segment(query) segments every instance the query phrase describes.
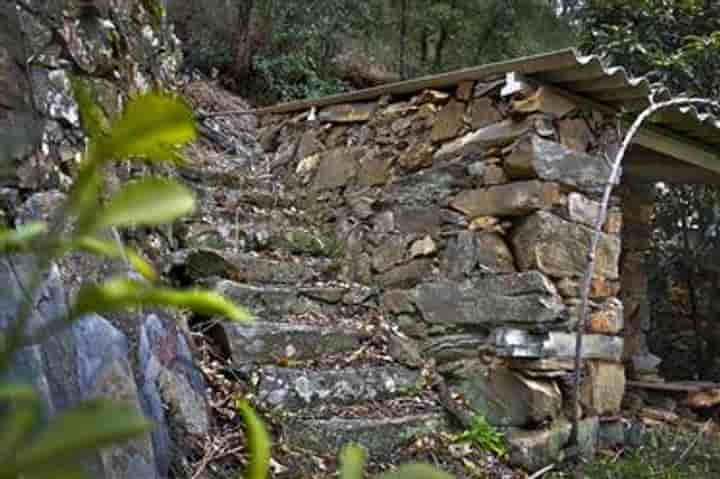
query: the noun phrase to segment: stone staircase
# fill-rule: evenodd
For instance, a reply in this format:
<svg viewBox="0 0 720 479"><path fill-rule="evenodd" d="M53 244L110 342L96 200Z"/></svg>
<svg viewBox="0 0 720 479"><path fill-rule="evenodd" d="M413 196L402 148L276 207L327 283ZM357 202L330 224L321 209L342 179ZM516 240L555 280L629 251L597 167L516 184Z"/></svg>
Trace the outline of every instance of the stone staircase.
<svg viewBox="0 0 720 479"><path fill-rule="evenodd" d="M271 201L263 196L271 187L261 181L244 185L244 195L237 206L245 213L236 221L225 216L203 219L212 229L205 230L192 224L184 226L190 230L201 231L208 242L189 243L177 254L171 267L172 275L188 285L197 284L210 287L253 312L257 319L249 325L220 321L197 325L228 361L232 377L240 378L250 387L248 395L276 435L273 442L295 451L306 451L314 457L336 458L343 446L352 442L364 446L373 462L391 461L397 450L412 443L413 439L450 430L450 421L431 388L418 352L404 354L393 340L399 331L383 317L380 291L365 285L340 281L331 239L323 238L303 212L290 209L294 201L280 192ZM227 192L219 179L217 189L206 180L198 186L200 199L213 198L215 191ZM206 212L222 211L215 203L204 207Z"/></svg>
<svg viewBox="0 0 720 479"><path fill-rule="evenodd" d="M364 305L373 302L373 295L334 286L326 288L314 287L311 294L333 300L344 290L343 298L333 304L308 297L302 288L295 289L244 284L224 280L217 283L217 290L254 309L259 319L252 325L223 323L215 334L237 370L251 382L256 405L282 424L281 443L309 450L318 455L336 456L344 444L352 442L363 444L373 459L381 460L415 436L448 429L447 419L428 385L422 369L404 366L387 353L388 340L382 319L374 308ZM361 296L368 296L362 304L351 304Z"/></svg>

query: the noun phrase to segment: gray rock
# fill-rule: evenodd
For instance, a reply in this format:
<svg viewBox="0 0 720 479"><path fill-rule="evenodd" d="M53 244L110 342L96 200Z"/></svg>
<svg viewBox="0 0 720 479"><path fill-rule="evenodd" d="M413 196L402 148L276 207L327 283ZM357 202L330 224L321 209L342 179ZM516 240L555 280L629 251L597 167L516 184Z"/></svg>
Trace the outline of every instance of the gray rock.
<svg viewBox="0 0 720 479"><path fill-rule="evenodd" d="M439 208L431 206L427 207L415 208L406 208L400 209L394 213L394 225L397 230L406 234L432 234L438 230L442 222L442 214Z"/></svg>
<svg viewBox="0 0 720 479"><path fill-rule="evenodd" d="M296 288L292 288L268 286L256 286L238 283L228 280L224 280L217 283L214 290L230 299L237 304L248 308L258 315L279 315L293 313L301 313L305 310L302 306L299 299L298 293Z"/></svg>
<svg viewBox="0 0 720 479"><path fill-rule="evenodd" d="M417 342L410 338L394 334L390 334L388 338L388 354L398 363L413 368L421 368L425 363L420 352L420 348Z"/></svg>
<svg viewBox="0 0 720 479"><path fill-rule="evenodd" d="M568 220L588 226L593 226L599 214L601 206L599 202L594 201L579 193L573 192L568 195L567 202L563 216Z"/></svg>
<svg viewBox="0 0 720 479"><path fill-rule="evenodd" d="M576 338L574 333L553 332L536 334L520 329L501 328L496 331L496 346L498 356L516 358L554 358L565 359L574 358L575 354ZM622 358L623 346L623 338L619 337L591 334L585 334L583 341L583 349L582 358L587 359L595 359L619 362Z"/></svg>
<svg viewBox="0 0 720 479"><path fill-rule="evenodd" d="M84 398L101 398L120 401L133 406L142 414L141 402L129 360L129 345L126 337L106 320L96 315L91 315L73 324L72 332L77 344L77 368L81 393ZM141 475L136 477L158 478L152 440L149 434L124 444L103 449L99 453L106 477L131 477L136 473Z"/></svg>
<svg viewBox="0 0 720 479"><path fill-rule="evenodd" d="M356 176L358 168L358 163L364 152L363 148L339 148L321 154L320 162L312 186L313 190L321 190L338 188L346 185Z"/></svg>
<svg viewBox="0 0 720 479"><path fill-rule="evenodd" d="M662 363L662 359L659 357L650 353L642 355L636 355L631 358L633 371L635 373L652 372L656 372L658 367Z"/></svg>
<svg viewBox="0 0 720 479"><path fill-rule="evenodd" d="M539 178L549 181L554 181L585 191L597 193L606 185L610 176L611 168L610 162L601 156L596 156L572 150L558 143L535 137L532 140L532 166Z"/></svg>
<svg viewBox="0 0 720 479"><path fill-rule="evenodd" d="M381 273L388 271L405 259L407 252L407 247L409 242L409 238L402 236L394 235L390 235L376 248L373 254L372 265L375 270Z"/></svg>
<svg viewBox="0 0 720 479"><path fill-rule="evenodd" d="M478 259L480 254L477 234L470 231L462 231L456 236L450 239L445 250L442 255L440 264L441 270L449 279L458 280L463 279L471 273L477 266Z"/></svg>
<svg viewBox="0 0 720 479"><path fill-rule="evenodd" d="M71 331L64 330L24 353L25 367L42 366L46 379L38 379L38 386L45 388L45 382L50 392L51 402L46 405L48 410L62 411L81 400L75 361L76 345ZM0 331L5 329L16 320L16 316L26 299L25 295L36 265L35 259L29 256L8 256L0 259L0 284L5 285L0 292ZM52 265L36 297L32 313L28 319L26 334L30 335L52 323L64 319L67 310L66 295L57 266ZM39 352L42 365L35 363Z"/></svg>
<svg viewBox="0 0 720 479"><path fill-rule="evenodd" d="M428 259L417 259L396 267L386 272L375 277L375 281L381 286L385 288L410 288L416 285L429 276L432 270L432 260Z"/></svg>
<svg viewBox="0 0 720 479"><path fill-rule="evenodd" d="M507 435L511 465L522 467L530 472L538 470L550 464L564 460L563 449L570 437L570 424L565 421L558 421L549 428L538 430L512 429Z"/></svg>
<svg viewBox="0 0 720 479"><path fill-rule="evenodd" d="M254 283L283 283L296 284L301 283L310 279L314 276L314 271L305 265L291 262L268 259L249 255L229 255L227 259L233 266L233 280Z"/></svg>
<svg viewBox="0 0 720 479"><path fill-rule="evenodd" d="M66 195L58 191L48 191L34 194L27 199L18 210L16 220L17 224L26 224L35 221L43 221L47 222L56 219L54 216L58 211L58 206L64 203L68 199Z"/></svg>
<svg viewBox="0 0 720 479"><path fill-rule="evenodd" d="M280 323L258 322L251 325L243 325L231 323L222 323L222 328L226 336L233 360L237 365L244 365L250 362L270 364L284 358L297 360L314 359L321 356L339 353L349 353L359 348L366 335L360 332L335 327Z"/></svg>
<svg viewBox="0 0 720 479"><path fill-rule="evenodd" d="M509 324L531 326L549 325L563 320L564 305L551 282L540 273L535 272L501 275L493 275L462 282L445 282L425 283L414 289L414 301L426 322L433 323L483 325L487 326Z"/></svg>
<svg viewBox="0 0 720 479"><path fill-rule="evenodd" d="M448 429L447 420L442 414L424 414L420 415L386 419L340 419L318 420L303 420L291 423L285 430L284 440L310 450L333 456L337 455L344 446L350 443L355 443L365 448L373 460L379 460L390 457L394 451L407 444L415 437L439 432Z"/></svg>
<svg viewBox="0 0 720 479"><path fill-rule="evenodd" d="M566 221L557 216L545 211L538 211L526 219L513 231L512 242L520 270L538 270L553 277L582 277L587 266L588 251L593 233L591 228ZM618 269L620 250L620 241L617 237L601 233L596 254L595 275L617 280L619 273Z"/></svg>
<svg viewBox="0 0 720 479"><path fill-rule="evenodd" d="M540 209L548 209L558 202L560 197L560 191L557 183L547 183L536 181L517 182L480 189L463 191L451 201L450 205L470 218L481 216L522 216Z"/></svg>
<svg viewBox="0 0 720 479"><path fill-rule="evenodd" d="M389 290L384 293L382 300L384 308L390 312L397 314L404 313L414 313L415 308L411 300L410 293L404 290Z"/></svg>
<svg viewBox="0 0 720 479"><path fill-rule="evenodd" d="M316 407L325 404L346 405L369 401L379 401L405 394L416 387L421 379L419 372L397 367L344 368L340 370L318 371L268 367L260 371L260 382L258 388L258 398L272 406L293 409Z"/></svg>
<svg viewBox="0 0 720 479"><path fill-rule="evenodd" d="M332 304L336 304L343 300L343 298L348 292L347 288L337 287L319 287L300 288L299 290L301 294L310 298Z"/></svg>
<svg viewBox="0 0 720 479"><path fill-rule="evenodd" d="M513 426L520 427L552 420L560 415L562 404L562 396L558 385L552 381L529 379L514 371L503 367L492 368L479 367L464 372L462 379L456 382L453 387L460 392L473 410L487 419L489 423L498 426Z"/></svg>
<svg viewBox="0 0 720 479"><path fill-rule="evenodd" d="M477 161L472 163L467 167L469 175L478 178L483 178L487 167L487 163L483 161Z"/></svg>
<svg viewBox="0 0 720 479"><path fill-rule="evenodd" d="M206 385L201 373L195 364L186 338L172 319L163 319L151 313L146 319L140 328L138 354L138 365L141 395L145 411L155 424L152 434L153 442L160 476L165 477L172 466L173 458L182 447L183 434L198 436L209 434L211 420L206 399Z"/></svg>
<svg viewBox="0 0 720 479"><path fill-rule="evenodd" d="M434 161L441 161L465 154L470 153L481 153L486 149L490 147L504 145L510 143L517 138L528 132L530 127L528 123L524 122L518 122L508 119L481 128L444 145L434 154Z"/></svg>
<svg viewBox="0 0 720 479"><path fill-rule="evenodd" d="M624 445L625 441L625 429L622 420L612 420L610 421L603 421L599 423L598 436L598 447L602 449L613 448Z"/></svg>
<svg viewBox="0 0 720 479"><path fill-rule="evenodd" d="M510 453L510 463L523 468L532 473L550 464L561 462L565 459L564 449L570 437L571 427L567 420L561 419L552 424L549 428L534 431L515 429L511 429L508 433L507 437ZM579 444L579 456L587 460L592 460L598 440L598 430L599 426L598 417L582 419L579 424L578 434Z"/></svg>
<svg viewBox="0 0 720 479"><path fill-rule="evenodd" d="M450 239L441 259L441 269L448 278L458 280L470 275L477 267L483 273L508 273L516 271L513 256L506 242L500 235L493 233L462 231L455 237Z"/></svg>
<svg viewBox="0 0 720 479"><path fill-rule="evenodd" d="M487 336L476 334L457 334L434 337L426 341L423 351L424 355L434 359L439 363L454 361L470 358L477 358L484 350L487 351L494 346Z"/></svg>
<svg viewBox="0 0 720 479"><path fill-rule="evenodd" d="M477 264L481 273L512 273L516 272L515 260L511 251L505 240L501 235L494 233L481 232L477 236L477 241L478 247Z"/></svg>

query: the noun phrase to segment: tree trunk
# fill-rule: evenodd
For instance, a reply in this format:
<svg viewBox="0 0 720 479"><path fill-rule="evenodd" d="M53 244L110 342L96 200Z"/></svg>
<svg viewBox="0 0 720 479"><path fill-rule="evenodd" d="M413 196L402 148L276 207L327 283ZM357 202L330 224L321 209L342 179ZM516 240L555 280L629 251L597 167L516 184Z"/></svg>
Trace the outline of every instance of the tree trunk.
<svg viewBox="0 0 720 479"><path fill-rule="evenodd" d="M401 10L400 14L401 16L400 39L400 75L403 80L407 78L406 63L407 32L407 6L408 0L401 0Z"/></svg>
<svg viewBox="0 0 720 479"><path fill-rule="evenodd" d="M248 79L253 69L253 63L254 51L252 43L252 18L255 5L255 0L239 0L237 4L238 12L236 24L238 33L235 42L235 49L233 67L233 71L236 81L244 81Z"/></svg>

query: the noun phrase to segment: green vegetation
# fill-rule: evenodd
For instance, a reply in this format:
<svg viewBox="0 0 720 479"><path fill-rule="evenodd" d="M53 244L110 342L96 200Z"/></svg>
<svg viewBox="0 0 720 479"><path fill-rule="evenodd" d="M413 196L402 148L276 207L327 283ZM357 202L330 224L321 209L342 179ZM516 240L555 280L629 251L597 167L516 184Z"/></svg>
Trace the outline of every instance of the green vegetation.
<svg viewBox="0 0 720 479"><path fill-rule="evenodd" d="M132 225L157 225L169 223L194 209L195 200L191 192L179 184L165 179L146 177L127 184L103 203L103 170L109 163L123 159L162 162L182 162L177 148L195 139L196 133L191 110L179 98L163 93L149 93L130 100L123 114L112 120L105 118L82 83L75 82L74 86L89 144L67 204L61 207L62 217L52 224L32 223L14 229L0 228L0 250L11 262L13 253L32 254L37 260L38 268L29 284L25 285L26 295L17 316L0 343L0 377L4 377L14 355L19 349L51 335L91 312L104 312L150 305L155 306L187 309L240 321L251 320L249 313L213 292L200 290L176 290L158 284L158 274L139 254L121 245L101 239L101 233L107 229ZM63 471L65 477L82 477L74 459L90 451L146 433L152 427L138 411L103 400L88 401L55 417L41 429L41 402L35 391L27 385L0 383L0 464L0 479L57 477L58 471ZM65 317L57 319L28 335L26 328L34 307L34 299L52 262L73 251L83 251L102 256L127 258L128 262L143 277L142 281L118 277L101 284L83 285ZM251 411L245 411L245 417L252 428L254 424Z"/></svg>
<svg viewBox="0 0 720 479"><path fill-rule="evenodd" d="M458 440L468 442L481 449L491 452L500 457L506 456L508 452L504 435L488 422L484 416L480 415L475 415L470 428L461 434Z"/></svg>
<svg viewBox="0 0 720 479"><path fill-rule="evenodd" d="M714 435L700 436L694 431L684 431L667 427L650 430L645 436L642 445L621 455L609 457L606 460L587 465L584 470L586 479L700 479L720 477L720 444ZM573 477L572 474L556 473L548 477L555 479Z"/></svg>

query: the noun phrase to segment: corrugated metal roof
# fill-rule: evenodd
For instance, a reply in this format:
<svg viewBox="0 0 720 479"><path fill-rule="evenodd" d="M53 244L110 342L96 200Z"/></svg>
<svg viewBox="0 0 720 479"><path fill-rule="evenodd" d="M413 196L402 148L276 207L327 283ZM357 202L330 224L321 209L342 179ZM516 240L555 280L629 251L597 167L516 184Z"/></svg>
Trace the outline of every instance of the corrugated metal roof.
<svg viewBox="0 0 720 479"><path fill-rule="evenodd" d="M291 102L260 109L256 113L284 113L341 103L372 100L384 95L405 95L429 88L440 89L452 87L462 81L482 80L494 75L516 72L618 111L639 111L648 106L651 92L656 91L656 100L668 99L670 95L661 85L651 84L646 77L634 78L622 67L605 65L601 58L595 55L579 56L575 49L565 49L558 51L536 55L435 75L314 99ZM699 112L694 106L670 108L655 115L650 121L656 125L673 134L709 145L715 149L720 148L720 120L712 114Z"/></svg>

